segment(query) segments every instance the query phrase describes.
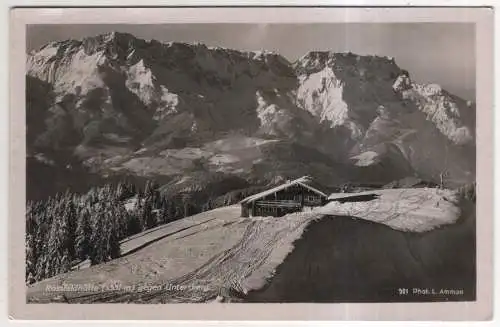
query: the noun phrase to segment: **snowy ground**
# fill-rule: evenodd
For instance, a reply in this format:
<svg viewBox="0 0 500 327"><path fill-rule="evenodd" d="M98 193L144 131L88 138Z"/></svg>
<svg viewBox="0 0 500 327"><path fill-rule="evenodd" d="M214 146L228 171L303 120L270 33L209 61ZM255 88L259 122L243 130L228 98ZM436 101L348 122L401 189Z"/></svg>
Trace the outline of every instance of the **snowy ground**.
<svg viewBox="0 0 500 327"><path fill-rule="evenodd" d="M457 195L452 190L432 188L416 188L414 189L389 189L346 194L347 193L336 193L329 196L330 203L323 207L316 210L317 213L332 215L347 216L364 219L384 224L394 229L403 231L420 232L428 231L440 226L453 223L457 220L460 214Z"/></svg>
<svg viewBox="0 0 500 327"><path fill-rule="evenodd" d="M122 257L107 263L57 276L37 283L28 288L27 295L28 302L48 302L58 300L63 292L67 300L72 303L111 302L157 303L176 302L206 302L242 298L248 291L262 288L292 250L294 241L300 238L307 225L312 221L324 217L328 219L350 219L347 216L378 222L399 230L420 232L429 230L441 225L455 222L459 214L454 193L448 190L423 189L391 189L348 194L333 194L330 198L334 201L311 212L297 213L278 218L268 217L241 218L239 205L224 207L182 219L127 238L121 242ZM347 197L360 202L345 202ZM92 287L92 290L81 290L83 286ZM78 292L73 289L80 286Z"/></svg>
<svg viewBox="0 0 500 327"><path fill-rule="evenodd" d="M250 218L239 218L241 208L237 205L217 209L173 222L128 238L122 242L121 247L124 256L111 262L72 272L39 282L28 288L28 301L33 302L42 302L53 301L62 295L61 290L70 302L146 302L150 303L167 302L204 302L214 300L222 294L224 299L235 297L235 293L243 294L250 290L262 287L277 267L292 249L292 243L300 237L306 225L319 216L309 213L292 214L278 219L273 217ZM81 290L83 286L93 286L93 291ZM74 291L75 286L80 287L79 291Z"/></svg>

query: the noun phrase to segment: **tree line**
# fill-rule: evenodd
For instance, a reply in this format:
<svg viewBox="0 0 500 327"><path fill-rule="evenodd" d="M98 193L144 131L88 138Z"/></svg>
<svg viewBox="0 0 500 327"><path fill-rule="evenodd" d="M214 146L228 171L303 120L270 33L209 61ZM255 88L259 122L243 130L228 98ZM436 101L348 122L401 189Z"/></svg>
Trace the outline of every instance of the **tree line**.
<svg viewBox="0 0 500 327"><path fill-rule="evenodd" d="M85 260L90 260L91 266L120 257L120 242L128 237L159 225L215 208L234 204L248 196L262 191L266 187L260 186L253 186L222 193L215 191L200 190L189 193L163 191L155 181L149 180L141 187L134 183L127 181L91 188L86 194L70 192L59 193L45 200L26 202L26 283L30 284L69 271L76 265Z"/></svg>
<svg viewBox="0 0 500 327"><path fill-rule="evenodd" d="M87 260L93 265L108 261L120 256L120 241L139 232L212 208L211 199L199 207L193 203L187 194L179 194L168 197L162 196L158 184L148 180L142 189L131 183L122 182L115 186L108 184L101 187L94 187L84 194L78 194L69 192L61 193L42 201L28 201L26 208L26 283L30 284L71 270L73 266L82 261Z"/></svg>

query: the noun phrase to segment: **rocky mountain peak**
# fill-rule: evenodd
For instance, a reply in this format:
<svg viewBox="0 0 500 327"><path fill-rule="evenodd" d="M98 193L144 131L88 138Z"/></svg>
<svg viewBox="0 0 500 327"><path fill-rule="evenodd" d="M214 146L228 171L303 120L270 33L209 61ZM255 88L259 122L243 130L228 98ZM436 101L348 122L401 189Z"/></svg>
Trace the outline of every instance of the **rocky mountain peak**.
<svg viewBox="0 0 500 327"><path fill-rule="evenodd" d="M294 66L299 75L315 73L329 67L335 71L349 70L362 72L364 71L371 70L375 73L377 71L385 71L394 75L399 73L401 70L396 64L394 58L369 55L358 55L351 52L341 52L343 53L328 51L311 51L306 54L295 62Z"/></svg>
<svg viewBox="0 0 500 327"><path fill-rule="evenodd" d="M423 85L414 82L406 71L397 66L393 58L321 51L309 52L293 64L278 53L270 51L242 51L196 43L146 41L125 33L113 32L83 39L53 42L27 55L27 74L31 80L30 85L35 85L37 80L50 86L50 100L40 99L39 104L51 103L43 111L52 119L39 128L41 135L32 135L48 148L60 138L71 139L75 146L73 153L83 159L94 158L98 152L104 162L113 157L128 155L134 158L137 147L163 149L172 147L199 146L200 142L210 142L231 133L296 142L320 151L339 160L349 160L345 156L358 150L378 152L372 149L376 144L367 139L383 142L410 142L400 137L422 133L426 129L454 145L474 145L474 105L450 94L435 84ZM411 141L411 149L428 146ZM91 147L104 142L113 148ZM54 105L63 105L64 111L54 109ZM379 148L395 148L385 145Z"/></svg>

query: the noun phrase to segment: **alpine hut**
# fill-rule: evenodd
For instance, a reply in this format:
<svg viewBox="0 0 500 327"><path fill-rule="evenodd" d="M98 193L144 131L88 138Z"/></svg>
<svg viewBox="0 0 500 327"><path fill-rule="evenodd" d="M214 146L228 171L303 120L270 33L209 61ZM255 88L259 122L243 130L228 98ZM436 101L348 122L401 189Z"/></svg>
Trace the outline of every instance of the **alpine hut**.
<svg viewBox="0 0 500 327"><path fill-rule="evenodd" d="M327 195L311 185L312 181L309 177L305 176L298 179L289 181L283 184L260 193L252 195L244 199L240 202L241 206L241 217L262 216L270 216L279 217L294 212L302 211L306 209L318 206L323 206L327 201Z"/></svg>

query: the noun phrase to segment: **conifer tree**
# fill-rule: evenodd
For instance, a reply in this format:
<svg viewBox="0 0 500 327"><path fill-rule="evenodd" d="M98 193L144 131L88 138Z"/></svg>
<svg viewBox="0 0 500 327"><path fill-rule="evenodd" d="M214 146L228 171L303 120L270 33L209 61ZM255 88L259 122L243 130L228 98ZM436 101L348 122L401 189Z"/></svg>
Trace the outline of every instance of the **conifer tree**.
<svg viewBox="0 0 500 327"><path fill-rule="evenodd" d="M134 184L123 182L114 187L109 184L102 187L94 187L83 195L68 192L56 194L44 201L26 203L26 282L31 283L70 270L74 259L84 260L89 257L92 264L101 263L120 256L120 241L125 237L174 219L184 212L181 201L178 203L180 212L176 213L176 201L167 201L161 198L158 185L152 181L147 181L144 192L139 189L137 193L137 199L134 209L130 212L125 208L123 201L134 195L136 190ZM160 214L153 214L159 210Z"/></svg>
<svg viewBox="0 0 500 327"><path fill-rule="evenodd" d="M134 212L127 215L127 229L126 236L128 236L136 234L140 232L142 228L137 212L134 211Z"/></svg>
<svg viewBox="0 0 500 327"><path fill-rule="evenodd" d="M120 219L119 212L118 214L119 207L111 201L107 201L104 213L104 240L104 255L105 261L119 257L120 251L119 242L120 240L120 230L119 232L120 225L118 220Z"/></svg>
<svg viewBox="0 0 500 327"><path fill-rule="evenodd" d="M47 248L47 259L44 263L43 270L46 278L69 270L70 256L68 246L69 232L69 228L64 218L64 198L59 197L56 210L55 209L56 214L53 219L51 226ZM61 260L65 259L65 261Z"/></svg>
<svg viewBox="0 0 500 327"><path fill-rule="evenodd" d="M48 240L50 228L49 223L50 220L47 217L47 212L43 211L38 214L37 218L38 222L37 226L37 230L35 234L34 246L38 254L37 259L35 265L35 280L40 280L45 278L45 268L47 264L48 254L47 252L48 248Z"/></svg>
<svg viewBox="0 0 500 327"><path fill-rule="evenodd" d="M98 203L92 207L90 214L91 228L91 236L90 241L92 245L90 254L90 258L92 265L100 263L105 260L104 254L104 250L105 246L103 243L104 227L103 215L104 211L104 207L102 203Z"/></svg>
<svg viewBox="0 0 500 327"><path fill-rule="evenodd" d="M169 220L168 213L169 215L168 208L168 204L165 198L164 197L161 201L160 212L159 210L158 219L158 223L160 224L164 224L168 222Z"/></svg>
<svg viewBox="0 0 500 327"><path fill-rule="evenodd" d="M143 197L143 193L139 190L139 191L137 194L136 200L134 208L134 213L139 221L139 225L141 226L141 230L143 225L144 227L143 213L144 201Z"/></svg>
<svg viewBox="0 0 500 327"><path fill-rule="evenodd" d="M64 234L62 235L64 244L64 248L68 250L68 256L70 263L75 257L75 248L74 246L75 242L75 238L77 223L77 218L75 205L73 196L67 192L62 201L62 206L64 207L63 218L63 223L66 229Z"/></svg>
<svg viewBox="0 0 500 327"><path fill-rule="evenodd" d="M71 267L71 260L70 249L66 248L65 248L62 253L61 260L60 258L58 269L57 268L55 274L59 274L64 273L70 271Z"/></svg>
<svg viewBox="0 0 500 327"><path fill-rule="evenodd" d="M191 215L191 207L190 202L187 196L184 196L182 199L182 209L183 207L182 213L182 217L186 217L190 215Z"/></svg>
<svg viewBox="0 0 500 327"><path fill-rule="evenodd" d="M78 223L76 232L75 245L75 254L77 258L81 260L85 260L91 253L91 236L92 232L90 222L90 217L89 208L85 208L81 210L78 219Z"/></svg>
<svg viewBox="0 0 500 327"><path fill-rule="evenodd" d="M118 236L120 240L128 236L127 231L128 233L128 228L129 214L126 209L124 205L119 201L115 200L112 205L112 207L114 210L115 222L116 220Z"/></svg>
<svg viewBox="0 0 500 327"><path fill-rule="evenodd" d="M25 247L26 245L26 264L25 268L26 270L26 274L25 278L27 284L31 284L36 281L35 280L36 268L36 254L34 246L35 242L34 241L34 237L30 234L26 236Z"/></svg>
<svg viewBox="0 0 500 327"><path fill-rule="evenodd" d="M167 200L167 209L168 221L170 222L176 220L176 207L174 198L172 198Z"/></svg>
<svg viewBox="0 0 500 327"><path fill-rule="evenodd" d="M26 235L32 235L36 232L36 228L37 220L36 222L37 212L37 208L36 203L32 202L28 202L26 206Z"/></svg>
<svg viewBox="0 0 500 327"><path fill-rule="evenodd" d="M126 199L127 197L127 188L125 182L121 181L123 182L119 182L116 188L115 193L115 197L120 200Z"/></svg>
<svg viewBox="0 0 500 327"><path fill-rule="evenodd" d="M146 182L145 191L144 193L146 198L150 198L151 204L152 204L152 208L159 208L161 205L161 201L159 189L159 185L154 181L149 180Z"/></svg>
<svg viewBox="0 0 500 327"><path fill-rule="evenodd" d="M153 201L152 197L149 196L145 198L144 204L142 208L141 214L143 223L143 230L146 230L151 228L155 226L155 221L152 210L152 205L153 207L152 201Z"/></svg>
<svg viewBox="0 0 500 327"><path fill-rule="evenodd" d="M106 245L106 260L114 259L120 257L120 233L119 228L120 226L118 220L120 218L116 211L117 207L112 206L107 212L106 227L107 234L106 236L107 240Z"/></svg>

